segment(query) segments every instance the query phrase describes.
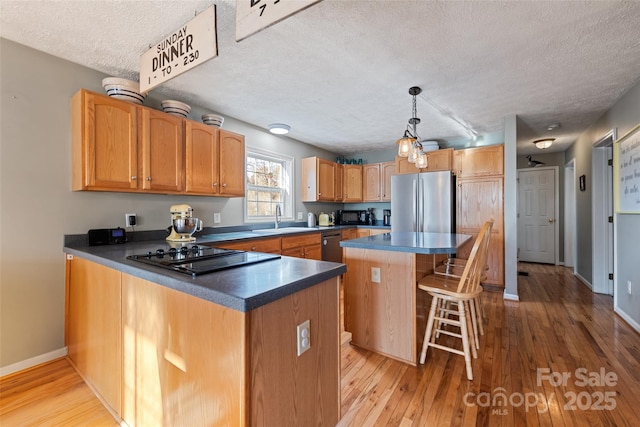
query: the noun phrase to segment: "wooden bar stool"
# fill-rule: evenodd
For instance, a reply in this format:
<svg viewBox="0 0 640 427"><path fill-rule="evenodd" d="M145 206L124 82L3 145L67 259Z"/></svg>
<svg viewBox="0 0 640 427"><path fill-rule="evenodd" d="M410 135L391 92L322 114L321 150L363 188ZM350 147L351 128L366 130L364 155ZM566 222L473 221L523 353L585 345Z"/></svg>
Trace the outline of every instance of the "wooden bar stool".
<svg viewBox="0 0 640 427"><path fill-rule="evenodd" d="M447 258L442 264L435 267L434 270L434 274L456 278L460 278L468 261L466 259L454 258ZM474 333L476 340L476 348L479 348L477 340L478 331L482 335L484 335L482 318L483 320L484 312L479 294L471 303L472 307ZM485 281L487 277L488 265L486 262L481 273L480 282ZM483 243L486 247L487 255L488 256L490 237ZM491 232L493 224L493 220L489 220L489 237Z"/></svg>
<svg viewBox="0 0 640 427"><path fill-rule="evenodd" d="M423 277L418 283L418 288L427 292L432 296L432 300L420 358L421 365L425 362L427 351L430 346L464 356L466 366L467 378L472 381L473 377L471 365L471 353L477 359L476 344L478 334L473 332L473 322L475 317L474 302L482 291L480 281L486 262L488 247L487 241L490 235L491 222L486 222L481 229L474 243L469 257L459 278L434 274ZM462 342L462 351L458 348L447 345L446 340L441 343L436 342L441 335L445 335L460 338ZM459 328L459 332L450 330L447 326L453 326Z"/></svg>

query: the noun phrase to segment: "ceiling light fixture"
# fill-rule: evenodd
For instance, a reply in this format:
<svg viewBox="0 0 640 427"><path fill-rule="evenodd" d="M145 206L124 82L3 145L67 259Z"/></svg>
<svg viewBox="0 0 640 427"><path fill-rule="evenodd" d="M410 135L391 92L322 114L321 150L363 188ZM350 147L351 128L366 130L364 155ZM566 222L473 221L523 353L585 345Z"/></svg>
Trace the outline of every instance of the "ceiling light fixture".
<svg viewBox="0 0 640 427"><path fill-rule="evenodd" d="M541 149L545 149L550 147L555 140L555 138L543 138L545 139L540 139L533 141L537 148Z"/></svg>
<svg viewBox="0 0 640 427"><path fill-rule="evenodd" d="M402 157L406 157L409 162L415 164L417 168L423 168L427 167L427 163L426 154L423 152L421 143L419 141L420 139L417 133L417 126L420 122L420 120L417 116L417 109L416 98L422 91L420 87L411 87L409 90L409 94L413 97L412 102L412 116L408 122L409 124L406 128L403 137L399 139L396 143L398 146L398 156Z"/></svg>
<svg viewBox="0 0 640 427"><path fill-rule="evenodd" d="M270 132L274 134L283 135L289 133L290 129L290 126L285 124L279 123L273 123L268 126Z"/></svg>

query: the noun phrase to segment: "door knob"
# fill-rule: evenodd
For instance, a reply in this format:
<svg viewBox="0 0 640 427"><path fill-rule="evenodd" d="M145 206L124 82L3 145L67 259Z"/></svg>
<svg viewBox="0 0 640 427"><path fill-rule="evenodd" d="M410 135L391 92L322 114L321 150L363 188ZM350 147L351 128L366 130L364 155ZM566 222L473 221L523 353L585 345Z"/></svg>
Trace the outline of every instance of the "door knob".
<svg viewBox="0 0 640 427"><path fill-rule="evenodd" d="M552 223L556 220L553 218L549 218L549 222Z"/></svg>

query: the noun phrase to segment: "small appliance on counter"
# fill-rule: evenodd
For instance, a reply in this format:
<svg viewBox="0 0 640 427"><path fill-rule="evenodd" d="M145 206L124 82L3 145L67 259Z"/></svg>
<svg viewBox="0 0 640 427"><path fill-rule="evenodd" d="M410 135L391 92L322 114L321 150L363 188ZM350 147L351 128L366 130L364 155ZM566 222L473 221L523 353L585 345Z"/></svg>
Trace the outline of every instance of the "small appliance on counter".
<svg viewBox="0 0 640 427"><path fill-rule="evenodd" d="M386 226L391 226L391 210L389 209L384 209L383 212L383 225Z"/></svg>
<svg viewBox="0 0 640 427"><path fill-rule="evenodd" d="M321 226L329 226L329 215L322 212L321 212L319 216L318 217L318 225Z"/></svg>
<svg viewBox="0 0 640 427"><path fill-rule="evenodd" d="M333 212L329 214L328 215L329 226L334 226L336 223L336 216L334 212Z"/></svg>
<svg viewBox="0 0 640 427"><path fill-rule="evenodd" d="M339 225L367 225L368 221L368 211L352 210L339 210L338 215L336 219Z"/></svg>
<svg viewBox="0 0 640 427"><path fill-rule="evenodd" d="M307 227L312 228L316 227L316 216L314 213L310 212L308 214L307 223Z"/></svg>
<svg viewBox="0 0 640 427"><path fill-rule="evenodd" d="M373 208L368 208L368 213L367 224L370 225L375 225L376 221L375 213L375 209Z"/></svg>
<svg viewBox="0 0 640 427"><path fill-rule="evenodd" d="M174 242L195 242L196 238L191 235L197 231L201 231L203 226L202 220L193 217L193 209L188 205L183 204L179 205L172 205L170 209L171 219L170 235L166 239L167 241Z"/></svg>

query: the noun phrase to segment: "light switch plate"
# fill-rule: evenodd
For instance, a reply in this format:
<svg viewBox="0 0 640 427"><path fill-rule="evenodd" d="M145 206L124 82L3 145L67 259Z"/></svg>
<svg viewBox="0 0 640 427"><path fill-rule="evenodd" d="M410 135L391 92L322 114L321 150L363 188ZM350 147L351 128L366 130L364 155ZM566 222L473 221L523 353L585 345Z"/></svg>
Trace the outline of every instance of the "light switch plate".
<svg viewBox="0 0 640 427"><path fill-rule="evenodd" d="M371 269L371 281L375 283L379 283L381 282L380 269L381 268L373 267Z"/></svg>
<svg viewBox="0 0 640 427"><path fill-rule="evenodd" d="M221 222L221 214L219 213L214 213L214 224L217 224Z"/></svg>

